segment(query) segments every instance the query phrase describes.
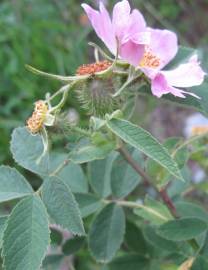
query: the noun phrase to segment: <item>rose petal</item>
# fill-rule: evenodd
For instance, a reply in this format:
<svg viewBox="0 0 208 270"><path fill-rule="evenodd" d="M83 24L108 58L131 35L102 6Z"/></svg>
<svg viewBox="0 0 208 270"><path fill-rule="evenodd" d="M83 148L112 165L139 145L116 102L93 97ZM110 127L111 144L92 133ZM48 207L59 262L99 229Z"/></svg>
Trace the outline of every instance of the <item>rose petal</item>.
<svg viewBox="0 0 208 270"><path fill-rule="evenodd" d="M159 98L164 94L170 93L169 92L169 90L167 82L164 77L163 74L158 73L158 74L155 78L151 80L151 90L153 94L154 95L158 97Z"/></svg>
<svg viewBox="0 0 208 270"><path fill-rule="evenodd" d="M186 91L184 91L184 90L173 87L170 86L169 89L171 94L172 94L179 97L185 98L186 96L182 94L185 94L190 95L198 99L202 99L200 97L193 93Z"/></svg>
<svg viewBox="0 0 208 270"><path fill-rule="evenodd" d="M139 44L141 44L148 45L150 42L150 37L151 37L149 32L145 31L147 32L140 32L136 33L133 35L131 37L132 42Z"/></svg>
<svg viewBox="0 0 208 270"><path fill-rule="evenodd" d="M118 39L119 52L119 56L134 66L138 66L139 63L144 53L144 45L149 44L150 40L150 32L146 28L146 24L144 19L141 13L137 10L134 10L131 14L131 9L128 0L124 0L119 2L114 6L113 13L113 21L111 22L110 16L102 3L100 3L100 12L96 11L88 5L84 4L82 5L86 12L97 34L103 41L111 51L114 55L116 53L117 45L117 41Z"/></svg>
<svg viewBox="0 0 208 270"><path fill-rule="evenodd" d="M149 29L151 36L150 43L149 47L151 52L156 56L160 58L161 63L159 67L159 69L161 69L172 60L175 56L178 50L177 37L175 33L171 31L167 30L162 30L149 28Z"/></svg>
<svg viewBox="0 0 208 270"><path fill-rule="evenodd" d="M165 76L163 73L164 72L161 72L157 74L154 79L151 80L151 88L153 95L154 95L160 98L162 95L167 94L169 93L181 98L185 98L186 97L184 94L190 95L196 98L199 98L200 100L200 97L193 93L185 91L181 89L176 88L171 85L170 85Z"/></svg>
<svg viewBox="0 0 208 270"><path fill-rule="evenodd" d="M121 45L119 53L121 57L122 58L132 65L136 67L138 66L138 64L143 56L145 48L145 46L143 45L137 44L129 40L129 41Z"/></svg>
<svg viewBox="0 0 208 270"><path fill-rule="evenodd" d="M197 59L197 55L193 55L189 60L188 63L182 64L180 65L176 68L172 70L168 71L162 71L166 78L166 79L170 85L177 87L190 87L199 85L203 83L204 78L205 74L201 67L200 68L200 64Z"/></svg>
<svg viewBox="0 0 208 270"><path fill-rule="evenodd" d="M149 44L150 40L150 35L149 31L146 30L146 23L142 14L137 10L133 10L131 14L131 9L128 1L124 0L115 5L113 11L113 24L116 35L119 40L120 45L124 44L130 40L138 44Z"/></svg>
<svg viewBox="0 0 208 270"><path fill-rule="evenodd" d="M139 10L134 9L132 13L130 15L130 22L129 20L128 30L131 34L131 36L133 36L138 33L141 32L145 31L146 29L146 24L145 20L143 16L140 12Z"/></svg>
<svg viewBox="0 0 208 270"><path fill-rule="evenodd" d="M113 30L113 26L108 12L104 6L102 2L100 4L100 12L97 11L86 4L82 4L82 6L87 14L90 21L98 36L106 45L113 54L117 53L116 52L117 45L114 31Z"/></svg>
<svg viewBox="0 0 208 270"><path fill-rule="evenodd" d="M122 36L126 31L128 27L130 19L130 15L131 9L128 1L126 0L125 0L118 2L114 7L113 11L113 15L112 22L116 36L120 39Z"/></svg>

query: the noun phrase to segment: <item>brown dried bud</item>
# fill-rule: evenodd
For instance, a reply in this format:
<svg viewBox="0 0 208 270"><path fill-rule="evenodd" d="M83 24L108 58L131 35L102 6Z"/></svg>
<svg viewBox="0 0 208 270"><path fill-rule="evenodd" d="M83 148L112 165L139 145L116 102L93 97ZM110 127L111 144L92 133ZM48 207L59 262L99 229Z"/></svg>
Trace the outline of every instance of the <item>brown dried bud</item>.
<svg viewBox="0 0 208 270"><path fill-rule="evenodd" d="M34 111L32 115L27 121L27 127L30 132L34 134L38 132L42 129L44 122L46 118L46 115L48 111L48 107L45 103L44 101L40 100L35 103L35 107Z"/></svg>

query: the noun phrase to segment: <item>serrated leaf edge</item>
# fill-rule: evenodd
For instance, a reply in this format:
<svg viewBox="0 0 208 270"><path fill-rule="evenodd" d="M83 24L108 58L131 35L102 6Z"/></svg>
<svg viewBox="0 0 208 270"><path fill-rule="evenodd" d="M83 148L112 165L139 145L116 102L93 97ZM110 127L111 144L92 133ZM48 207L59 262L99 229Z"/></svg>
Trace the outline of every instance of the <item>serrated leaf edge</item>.
<svg viewBox="0 0 208 270"><path fill-rule="evenodd" d="M32 194L33 195L29 195L24 198L18 202L14 208L13 208L11 213L10 214L10 215L8 215L7 225L8 225L8 221L12 213L13 213L20 203L28 197L33 196L35 196L39 198L42 204L45 211L47 218L47 222L48 220L47 225L49 238L48 236L48 242L47 247L41 259L41 262L38 269L37 270L42 266L43 261L46 256L48 249L49 246L51 242L50 236L49 221L49 216L46 208L43 202L39 196ZM5 261L6 255L4 253L3 244L4 246L4 233L3 234L2 243L2 247L1 256L3 260L3 269L7 270L6 269ZM5 233L5 231L7 227L6 225L4 231Z"/></svg>
<svg viewBox="0 0 208 270"><path fill-rule="evenodd" d="M15 172L21 177L23 181L28 187L29 188L31 189L31 193L26 193L22 194L22 196L9 199L2 201L1 202L1 203L11 201L15 199L20 199L25 197L28 196L32 195L34 192L33 188L32 187L25 177L15 168L7 165L0 165L0 171L2 167L3 168L11 170Z"/></svg>
<svg viewBox="0 0 208 270"><path fill-rule="evenodd" d="M177 164L174 159L173 159L169 153L169 152L166 147L163 146L157 139L153 137L151 133L144 129L126 120L122 119L117 119L125 122L126 122L130 124L136 128L140 128L141 129L149 136L155 141L158 143L158 144L165 152L169 157L170 158L177 169L177 174L170 172L170 170L159 161L154 158L150 157L153 160L159 164L166 169L173 175L178 179L182 179L180 180L184 181L183 176L181 174ZM120 137L119 134L112 129L109 124L110 122L111 121L107 121L107 127L115 134L119 137ZM135 148L142 152L141 150L136 147L132 145ZM125 143L129 144L128 142ZM124 141L126 141L125 139Z"/></svg>
<svg viewBox="0 0 208 270"><path fill-rule="evenodd" d="M78 233L73 231L74 230L70 230L62 225L57 223L53 220L53 224L56 225L60 226L63 229L67 231L72 233L73 235L78 236L86 236L86 234L84 226L83 219L82 220L80 209L78 204L76 200L74 195L69 187L70 186L68 186L57 176L52 176L58 179L65 187L65 188L69 190L69 193L70 191L74 200L74 202L77 207L79 211L78 210L78 215L80 219L82 224L83 234ZM46 207L44 203L44 200L43 203L45 207ZM42 193L42 188L41 190L41 195ZM49 213L48 215L50 216ZM51 178L50 176L49 178ZM51 181L53 181L52 179Z"/></svg>

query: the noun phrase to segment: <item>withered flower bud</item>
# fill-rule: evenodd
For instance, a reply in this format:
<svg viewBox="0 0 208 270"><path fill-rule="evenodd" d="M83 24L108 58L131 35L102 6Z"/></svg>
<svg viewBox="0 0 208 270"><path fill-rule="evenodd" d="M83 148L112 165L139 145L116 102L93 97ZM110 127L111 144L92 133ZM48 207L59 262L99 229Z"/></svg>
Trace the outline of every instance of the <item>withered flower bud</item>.
<svg viewBox="0 0 208 270"><path fill-rule="evenodd" d="M34 134L39 132L42 128L48 111L48 107L46 103L44 101L40 100L36 102L35 105L34 111L32 115L27 121L27 127L30 132Z"/></svg>
<svg viewBox="0 0 208 270"><path fill-rule="evenodd" d="M113 98L112 96L120 86L120 79L111 72L107 73L107 72L102 75L96 76L99 72L103 72L108 69L109 69L112 64L111 62L105 60L105 61L80 66L77 70L76 75L93 75L85 81L80 82L77 86L76 92L79 100L83 107L89 114L102 116L107 113L110 113L116 109L118 110L121 99L119 98Z"/></svg>

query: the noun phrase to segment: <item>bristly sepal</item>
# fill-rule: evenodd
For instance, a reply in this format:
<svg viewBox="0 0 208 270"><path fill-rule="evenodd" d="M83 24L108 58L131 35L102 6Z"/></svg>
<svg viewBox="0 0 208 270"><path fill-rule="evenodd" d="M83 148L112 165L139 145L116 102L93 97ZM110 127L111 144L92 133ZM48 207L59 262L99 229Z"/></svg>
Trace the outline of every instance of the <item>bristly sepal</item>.
<svg viewBox="0 0 208 270"><path fill-rule="evenodd" d="M89 115L102 116L106 114L106 113L110 113L119 108L121 104L122 101L120 97L118 98L113 98L112 95L113 95L120 84L120 78L116 77L100 78L93 78L93 77L84 82L79 84L76 90L77 95L78 99L82 105L83 109L87 111Z"/></svg>

